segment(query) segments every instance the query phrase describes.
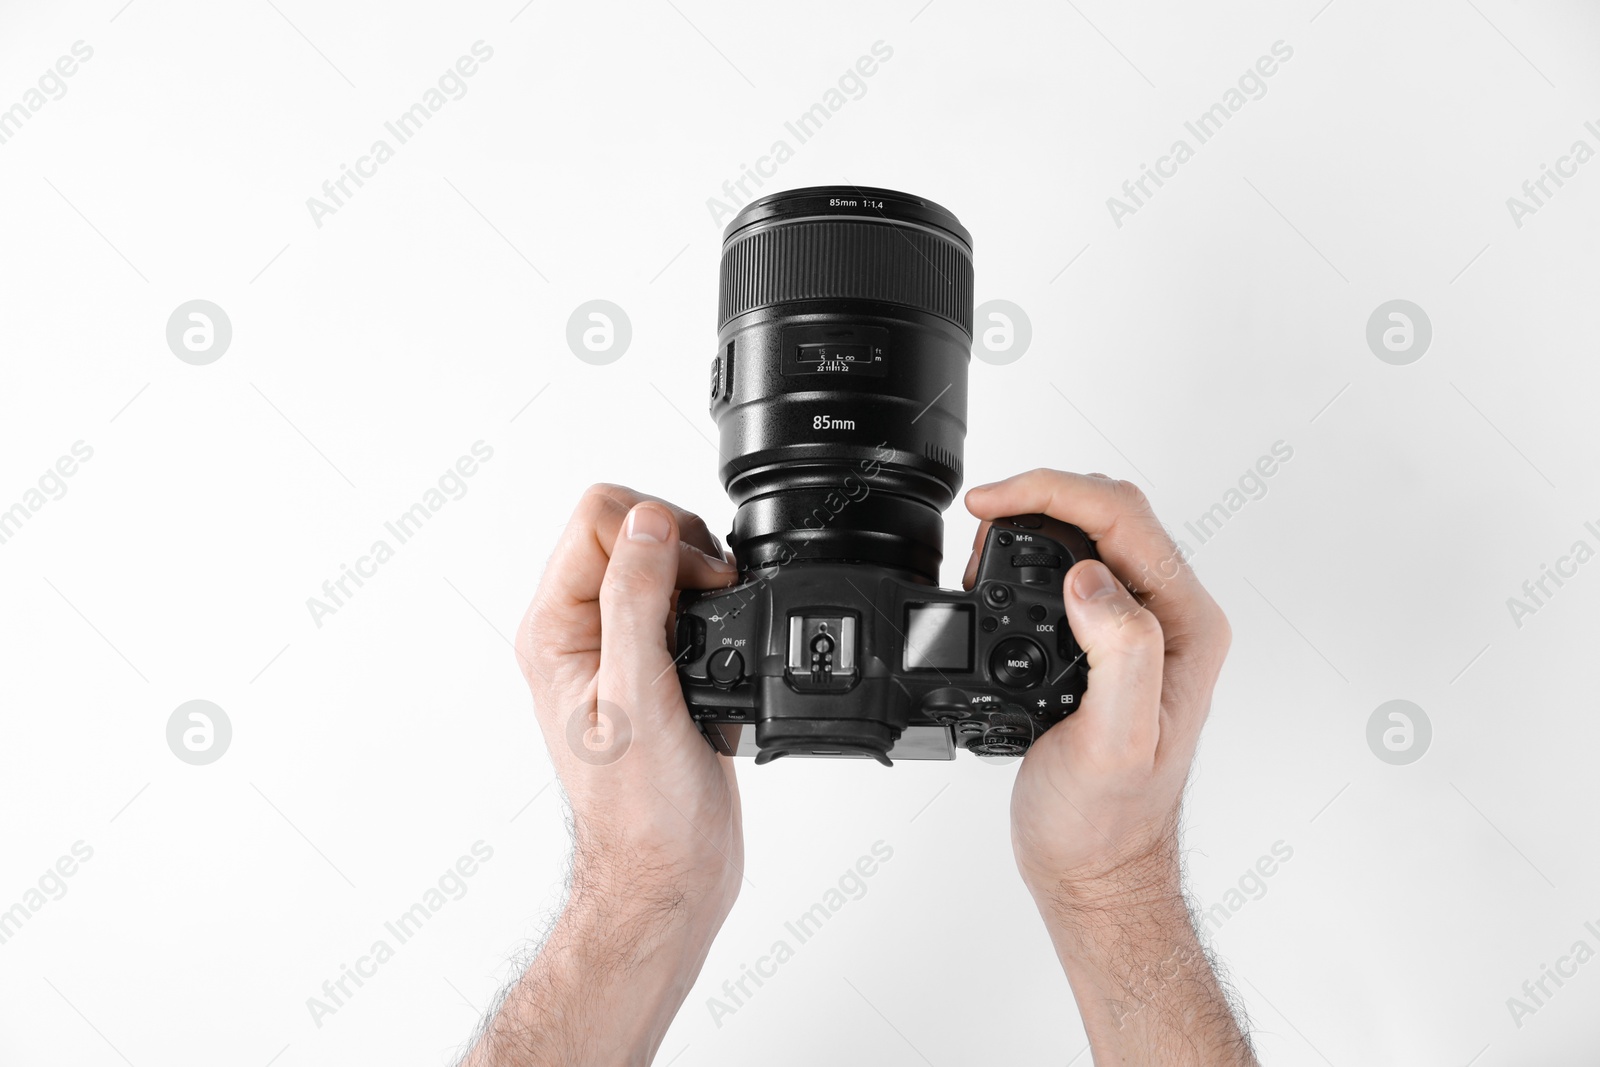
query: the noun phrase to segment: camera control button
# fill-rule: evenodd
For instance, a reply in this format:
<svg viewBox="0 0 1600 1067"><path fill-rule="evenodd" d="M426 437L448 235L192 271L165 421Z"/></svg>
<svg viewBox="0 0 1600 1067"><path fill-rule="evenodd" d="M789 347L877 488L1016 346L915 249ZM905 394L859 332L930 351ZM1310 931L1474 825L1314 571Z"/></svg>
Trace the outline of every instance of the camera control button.
<svg viewBox="0 0 1600 1067"><path fill-rule="evenodd" d="M1060 582L1059 570L1063 561L1059 555L1048 552L1038 551L1014 554L1011 557L1011 565L1020 580L1026 585L1046 585Z"/></svg>
<svg viewBox="0 0 1600 1067"><path fill-rule="evenodd" d="M981 739L976 739L969 743L968 750L977 756L986 757L1000 757L1019 756L1025 753L1030 745L1026 739L989 735Z"/></svg>
<svg viewBox="0 0 1600 1067"><path fill-rule="evenodd" d="M986 601L992 608L1006 608L1012 601L1012 590L1007 586L997 582L988 584L985 590L984 595Z"/></svg>
<svg viewBox="0 0 1600 1067"><path fill-rule="evenodd" d="M931 692L924 696L919 706L919 711L924 715L942 723L952 723L971 714L971 708L966 692L954 687L945 687Z"/></svg>
<svg viewBox="0 0 1600 1067"><path fill-rule="evenodd" d="M678 662L685 663L697 660L704 653L706 637L706 626L704 618L689 612L678 614L676 635Z"/></svg>
<svg viewBox="0 0 1600 1067"><path fill-rule="evenodd" d="M1030 620L1036 623L1044 622L1048 615L1048 611L1046 607L1042 605L1034 605L1029 610L1029 616Z"/></svg>
<svg viewBox="0 0 1600 1067"><path fill-rule="evenodd" d="M733 686L744 679L744 664L742 655L738 650L730 648L721 648L712 652L708 659L707 672L713 683L724 688Z"/></svg>
<svg viewBox="0 0 1600 1067"><path fill-rule="evenodd" d="M980 625L981 630L986 633L992 633L997 629L999 624L998 619L993 616L985 616Z"/></svg>
<svg viewBox="0 0 1600 1067"><path fill-rule="evenodd" d="M990 673L998 683L1009 688L1026 689L1036 686L1043 680L1046 669L1045 654L1036 643L1026 638L1012 637L1001 642L995 647L990 659Z"/></svg>

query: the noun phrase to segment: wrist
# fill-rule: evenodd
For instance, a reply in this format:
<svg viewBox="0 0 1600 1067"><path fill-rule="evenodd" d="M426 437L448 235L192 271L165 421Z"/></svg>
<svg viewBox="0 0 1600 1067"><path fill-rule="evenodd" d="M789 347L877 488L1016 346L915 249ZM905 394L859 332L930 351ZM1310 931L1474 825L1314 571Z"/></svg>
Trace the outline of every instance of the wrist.
<svg viewBox="0 0 1600 1067"><path fill-rule="evenodd" d="M1150 847L1127 852L1115 860L1066 871L1024 870L1069 982L1098 1063L1195 1063L1256 1067L1249 1043L1234 1017L1207 950L1199 938L1182 889L1176 836L1167 835Z"/></svg>
<svg viewBox="0 0 1600 1067"><path fill-rule="evenodd" d="M656 866L632 865L587 861L579 857L574 861L568 896L558 924L597 941L625 940L645 950L652 946L690 947L702 942L708 947L729 913L737 895L738 882L730 886Z"/></svg>
<svg viewBox="0 0 1600 1067"><path fill-rule="evenodd" d="M494 1065L583 1064L587 1067L631 1067L650 1062L699 973L726 910L710 907L683 888L640 877L631 884L618 883L615 868L575 864L568 899L531 965L485 1023L483 1035L466 1062L473 1067Z"/></svg>
<svg viewBox="0 0 1600 1067"><path fill-rule="evenodd" d="M1019 855L1019 871L1045 918L1052 925L1081 926L1118 920L1118 915L1145 914L1154 917L1175 914L1187 915L1176 834L1162 834L1149 843L1064 869L1034 862Z"/></svg>
<svg viewBox="0 0 1600 1067"><path fill-rule="evenodd" d="M674 849L625 844L614 835L595 836L580 829L575 835L567 907L577 918L634 926L714 936L736 901L742 878L734 863L721 856L687 856Z"/></svg>

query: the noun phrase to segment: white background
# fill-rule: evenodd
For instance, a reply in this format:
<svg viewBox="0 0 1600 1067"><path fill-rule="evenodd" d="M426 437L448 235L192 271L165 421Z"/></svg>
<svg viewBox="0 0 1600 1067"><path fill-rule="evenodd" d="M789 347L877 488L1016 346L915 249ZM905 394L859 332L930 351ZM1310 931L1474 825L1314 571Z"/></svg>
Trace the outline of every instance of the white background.
<svg viewBox="0 0 1600 1067"><path fill-rule="evenodd" d="M1505 602L1600 520L1593 419L1600 162L1590 162L1519 229L1504 202L1600 120L1600 12L1577 0L1110 5L639 2L627 5L202 3L106 0L92 4L7 4L0 22L0 107L10 107L79 39L94 55L0 150L0 508L12 506L79 439L95 454L0 550L5 655L0 908L12 906L80 839L94 854L0 951L0 1061L94 1065L445 1063L560 898L567 837L557 789L507 642L580 490L605 479L666 496L728 528L704 404L720 232L706 204L881 39L894 53L766 188L848 181L906 189L951 207L976 236L977 296L1026 308L1034 339L1014 364L972 363L968 483L1043 465L1133 477L1178 536L1280 439L1295 455L1193 560L1236 630L1186 808L1190 887L1200 906L1214 904L1281 840L1294 854L1213 936L1269 1063L1579 1065L1600 1055L1600 963L1590 962L1519 1028L1505 1002L1600 922L1592 781L1597 741L1591 668L1600 564L1588 564L1518 628ZM1067 986L1013 867L1006 830L1010 769L969 759L893 768L839 760L742 765L750 882L662 1050L660 1064L1066 1064L1085 1044ZM319 629L305 605L479 439L495 450L468 488ZM894 858L737 1013L714 1024L708 1000L880 839ZM1294 56L1142 209L1115 226L1105 203L1281 39ZM305 205L479 39L494 57L320 229ZM320 1028L305 1005L479 839L494 858ZM593 297L627 309L634 341L617 363L589 366L566 349L567 316ZM227 710L234 739L218 763L190 767L166 747L168 715L197 697ZM1424 307L1435 337L1419 362L1389 366L1366 346L1368 315L1395 297ZM233 344L208 367L179 362L164 339L172 309L200 297L226 309ZM1422 706L1435 734L1423 760L1391 767L1367 749L1368 716L1396 697ZM975 523L950 513L945 580L957 582Z"/></svg>

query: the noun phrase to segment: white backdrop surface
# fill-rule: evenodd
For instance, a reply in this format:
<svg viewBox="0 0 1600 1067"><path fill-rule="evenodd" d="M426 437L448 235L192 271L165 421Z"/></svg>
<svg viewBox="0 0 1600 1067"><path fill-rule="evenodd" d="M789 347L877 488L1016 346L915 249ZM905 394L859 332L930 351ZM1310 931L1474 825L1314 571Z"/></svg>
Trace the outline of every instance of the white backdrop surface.
<svg viewBox="0 0 1600 1067"><path fill-rule="evenodd" d="M733 5L684 0L609 5L114 1L7 4L0 16L0 461L4 848L0 850L0 1060L14 1064L445 1064L560 897L567 837L558 793L508 643L569 509L589 482L622 481L729 524L701 388L713 343L719 231L739 192L838 182L906 189L951 207L976 236L977 302L1010 301L1032 325L1026 350L973 361L966 474L972 484L1037 466L1103 471L1140 481L1231 618L1236 637L1190 786L1186 838L1190 886L1270 1064L1577 1065L1600 1059L1600 859L1595 851L1593 652L1600 587L1595 345L1600 219L1600 9L1582 2L1000 3ZM1012 864L1006 827L1011 770L969 759L895 767L815 760L742 767L750 881L657 1060L679 1064L1067 1064L1085 1045L1067 986ZM722 1015L710 1003L876 845L893 856L751 997ZM568 317L595 298L623 308L632 336L620 359L597 366L568 350ZM232 731L214 762L194 766L169 748L168 720L193 699L220 706ZM195 299L222 309L232 336L189 358L168 343L168 319ZM1390 700L1411 701L1412 763L1388 763L1368 743L1369 720ZM328 614L306 606L382 538L395 551ZM394 952L330 1013L307 1006L382 939ZM945 583L957 582L976 523L958 507L948 517ZM433 490L440 506L403 545L384 528ZM403 943L385 927L433 892L438 907ZM820 103L829 116L803 143L786 125ZM1202 545L1186 528L1220 504L1227 517ZM1257 483L1247 473L1280 442L1293 454ZM404 141L387 127L421 104ZM1188 125L1221 104L1203 141Z"/></svg>

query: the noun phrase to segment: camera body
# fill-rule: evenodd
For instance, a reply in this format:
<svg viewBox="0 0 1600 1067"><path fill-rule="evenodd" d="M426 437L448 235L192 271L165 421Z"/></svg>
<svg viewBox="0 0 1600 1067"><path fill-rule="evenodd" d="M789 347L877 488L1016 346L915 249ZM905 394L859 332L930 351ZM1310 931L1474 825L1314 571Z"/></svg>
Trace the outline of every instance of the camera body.
<svg viewBox="0 0 1600 1067"><path fill-rule="evenodd" d="M726 755L755 755L759 763L778 755L952 760L958 747L982 756L1015 756L1079 705L1085 689L1088 666L1065 620L1062 577L1077 560L1096 557L1092 542L1078 528L1038 514L995 520L986 535L972 590L963 592L935 588L893 570L848 563L770 563L736 587L707 594L686 594L679 606L676 631L680 680L691 715L712 746Z"/></svg>
<svg viewBox="0 0 1600 1067"><path fill-rule="evenodd" d="M724 754L752 754L761 763L785 755L951 759L958 746L990 757L1018 755L1081 700L1087 668L1065 622L1062 594L1065 571L1095 550L1081 530L1040 516L1019 516L990 525L973 592L939 590L944 512L961 487L973 326L972 237L952 213L932 201L897 191L844 186L798 189L761 197L745 206L725 230L720 270L717 350L711 365L709 407L719 431L720 478L736 508L728 541L741 575L734 589L679 595L676 630L678 674L687 705L709 742Z"/></svg>

